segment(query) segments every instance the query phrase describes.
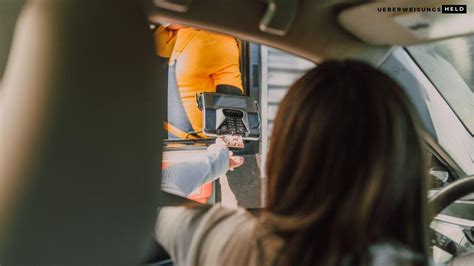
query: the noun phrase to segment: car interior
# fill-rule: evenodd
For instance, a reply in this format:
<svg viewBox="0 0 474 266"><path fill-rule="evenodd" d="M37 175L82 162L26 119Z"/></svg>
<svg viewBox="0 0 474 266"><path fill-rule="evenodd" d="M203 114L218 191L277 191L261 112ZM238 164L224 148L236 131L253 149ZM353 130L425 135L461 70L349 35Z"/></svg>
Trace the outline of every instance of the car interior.
<svg viewBox="0 0 474 266"><path fill-rule="evenodd" d="M265 207L266 184L265 165L272 128L278 104L291 84L309 69L328 59L356 59L364 61L388 74L400 84L414 105L423 127L429 165L430 243L434 264L471 265L474 261L474 26L474 10L468 9L465 15L433 13L428 16L377 11L378 7L410 7L441 6L442 0L411 1L301 0L102 0L37 1L3 0L0 4L0 170L0 265L107 265L112 264L141 265L174 265L168 255L152 238L157 208L168 206L227 204L246 208L256 215ZM245 140L245 148L232 150L245 158L245 164L218 181L204 185L187 198L160 190L162 165L171 161L198 156L212 143L212 139L189 138L178 140L168 138L162 123L169 107L163 64L156 55L153 32L164 23L175 23L235 37L239 44L240 64L244 94L255 100L260 116L258 138ZM470 5L469 1L454 0L449 2Z"/></svg>

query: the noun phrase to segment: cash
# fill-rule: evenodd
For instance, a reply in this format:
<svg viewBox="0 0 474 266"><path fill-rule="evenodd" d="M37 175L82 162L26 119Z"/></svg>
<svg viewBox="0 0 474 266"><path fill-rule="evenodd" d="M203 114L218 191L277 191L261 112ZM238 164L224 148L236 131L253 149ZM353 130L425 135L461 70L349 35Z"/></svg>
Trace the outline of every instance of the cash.
<svg viewBox="0 0 474 266"><path fill-rule="evenodd" d="M235 135L222 135L224 136L220 136L229 148L244 148L244 141L242 137L243 136Z"/></svg>

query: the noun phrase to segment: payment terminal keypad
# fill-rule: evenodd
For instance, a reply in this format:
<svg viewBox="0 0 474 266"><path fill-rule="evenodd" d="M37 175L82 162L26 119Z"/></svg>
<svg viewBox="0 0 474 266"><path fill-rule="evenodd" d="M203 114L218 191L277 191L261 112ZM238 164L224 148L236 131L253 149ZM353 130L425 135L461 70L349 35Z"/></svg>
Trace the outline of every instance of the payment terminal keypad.
<svg viewBox="0 0 474 266"><path fill-rule="evenodd" d="M242 111L225 109L223 112L225 116L225 120L217 130L217 133L220 134L243 135L245 135L246 131L242 118L243 118L243 113L241 112Z"/></svg>

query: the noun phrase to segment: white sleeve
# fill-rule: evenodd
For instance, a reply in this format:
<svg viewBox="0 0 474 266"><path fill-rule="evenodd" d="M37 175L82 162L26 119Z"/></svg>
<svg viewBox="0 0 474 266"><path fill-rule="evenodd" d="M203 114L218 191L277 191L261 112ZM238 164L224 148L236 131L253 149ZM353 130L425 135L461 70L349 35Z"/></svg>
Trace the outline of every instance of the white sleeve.
<svg viewBox="0 0 474 266"><path fill-rule="evenodd" d="M179 162L171 165L162 171L162 181L161 188L165 191L174 194L184 196L188 195L200 186L219 177L224 175L227 171L229 167L229 153L228 148L223 145L214 144L209 147L203 157L193 158L192 160Z"/></svg>
<svg viewBox="0 0 474 266"><path fill-rule="evenodd" d="M252 249L248 242L249 237L253 237L253 229L256 223L256 219L243 209L230 210L218 204L210 208L206 207L189 208L183 207L165 207L160 210L158 216L155 226L155 239L168 253L171 257L175 265L191 265L195 266L208 265L249 265L249 263L238 261L241 259L246 260L249 258L248 251ZM241 241L243 237L246 241Z"/></svg>

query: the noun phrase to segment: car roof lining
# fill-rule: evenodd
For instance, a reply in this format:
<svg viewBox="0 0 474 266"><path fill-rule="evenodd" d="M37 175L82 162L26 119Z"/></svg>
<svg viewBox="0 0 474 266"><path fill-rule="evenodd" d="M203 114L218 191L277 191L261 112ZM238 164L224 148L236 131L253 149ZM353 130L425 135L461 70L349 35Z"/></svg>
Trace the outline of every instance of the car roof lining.
<svg viewBox="0 0 474 266"><path fill-rule="evenodd" d="M376 66L380 65L390 52L390 46L374 46L363 43L340 27L337 21L337 14L341 9L360 2L355 0L351 2L338 0L324 1L317 5L313 1L305 0L299 1L298 13L288 33L284 36L280 36L263 32L259 28L260 19L265 9L265 3L261 1L250 0L228 1L201 0L193 1L188 11L181 13L158 7L151 1L146 1L146 11L150 22L156 24L165 22L180 23L218 32L224 32L242 39L274 47L310 60L317 63L329 58L334 59L356 58L370 63Z"/></svg>
<svg viewBox="0 0 474 266"><path fill-rule="evenodd" d="M374 46L365 44L339 26L336 16L341 10L364 2L362 1L349 1L337 0L321 1L321 4L316 4L312 1L306 0L299 1L299 11L290 30L286 36L278 36L260 31L258 26L266 5L264 1L246 0L233 1L225 0L219 1L207 0L193 1L188 12L180 13L157 7L153 4L154 0L139 0L145 8L150 23L156 24L165 21L180 23L218 32L225 32L242 39L280 49L318 63L329 58L339 59L354 58L369 62L376 66L380 65L390 52L390 46ZM22 6L25 0L11 0L1 4L1 14L3 22L0 26L0 32L3 38L0 47L0 81L1 81L8 56L15 23Z"/></svg>

